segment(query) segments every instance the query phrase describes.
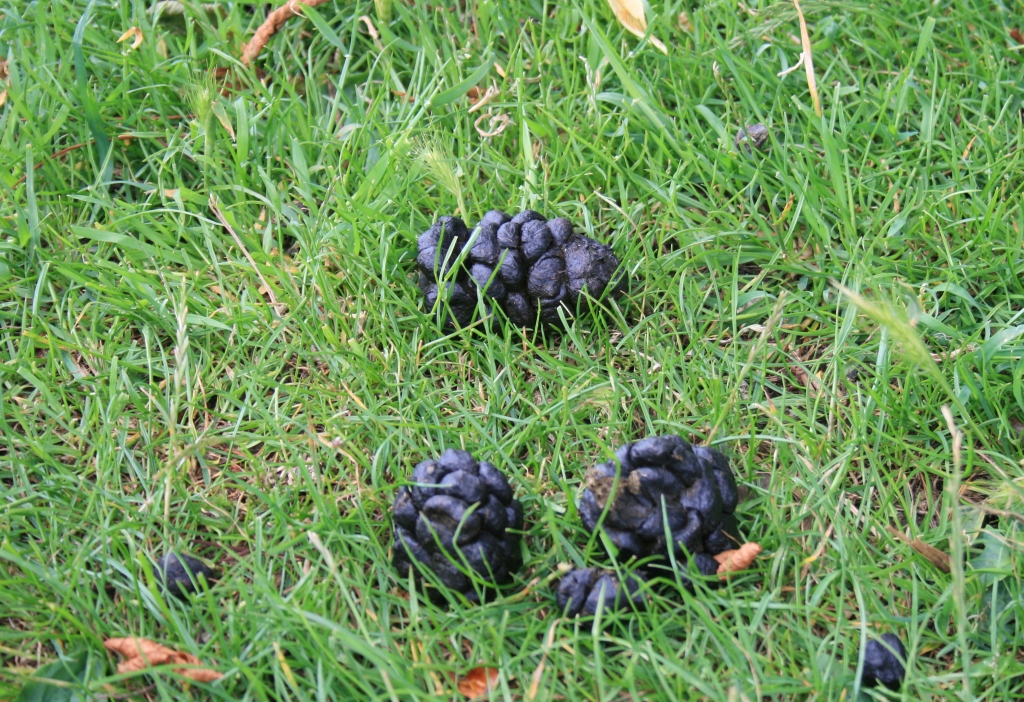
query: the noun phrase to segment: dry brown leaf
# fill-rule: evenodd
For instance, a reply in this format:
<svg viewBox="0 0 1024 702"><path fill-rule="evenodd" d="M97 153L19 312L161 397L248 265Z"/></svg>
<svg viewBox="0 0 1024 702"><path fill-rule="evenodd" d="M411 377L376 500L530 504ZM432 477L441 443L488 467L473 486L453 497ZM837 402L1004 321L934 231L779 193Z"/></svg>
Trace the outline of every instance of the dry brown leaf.
<svg viewBox="0 0 1024 702"><path fill-rule="evenodd" d="M912 540L889 524L885 528L897 539L904 542L938 568L944 572L949 573L951 569L951 559L949 555L937 548L925 543L917 538Z"/></svg>
<svg viewBox="0 0 1024 702"><path fill-rule="evenodd" d="M1019 44L1024 44L1024 36L1019 29L1014 28L1009 31L1011 37Z"/></svg>
<svg viewBox="0 0 1024 702"><path fill-rule="evenodd" d="M496 687L500 674L498 670L494 668L484 667L478 667L471 670L463 677L458 680L457 686L460 693L472 699L486 695L492 689Z"/></svg>
<svg viewBox="0 0 1024 702"><path fill-rule="evenodd" d="M133 39L131 49L136 50L143 44L144 36L140 28L133 26L123 33L117 41L117 43L121 43L132 37Z"/></svg>
<svg viewBox="0 0 1024 702"><path fill-rule="evenodd" d="M647 24L642 0L608 0L610 6L619 21L628 31L641 38L646 37ZM664 55L668 53L665 44L653 36L649 36L648 41L659 49Z"/></svg>
<svg viewBox="0 0 1024 702"><path fill-rule="evenodd" d="M720 553L714 556L715 560L719 563L718 574L723 579L730 573L745 570L755 559L761 552L762 548L759 544L751 542L744 544L737 549L729 550Z"/></svg>
<svg viewBox="0 0 1024 702"><path fill-rule="evenodd" d="M166 664L194 666L187 668L174 668L174 672L197 682L211 682L222 677L220 672L202 667L201 661L191 654L174 650L147 639L138 637L107 639L104 643L105 649L121 654L125 659L116 667L119 673L142 671L152 667Z"/></svg>

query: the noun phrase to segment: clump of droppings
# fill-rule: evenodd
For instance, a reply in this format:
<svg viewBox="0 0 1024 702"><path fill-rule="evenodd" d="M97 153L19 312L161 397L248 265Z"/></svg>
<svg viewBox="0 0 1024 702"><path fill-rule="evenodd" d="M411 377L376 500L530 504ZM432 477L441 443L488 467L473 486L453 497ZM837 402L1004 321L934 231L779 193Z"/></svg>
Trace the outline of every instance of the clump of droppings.
<svg viewBox="0 0 1024 702"><path fill-rule="evenodd" d="M560 581L557 590L557 601L559 610L569 617L582 616L594 616L600 611L614 611L632 608L636 610L642 610L646 604L641 587L644 582L643 577L638 574L627 575L624 581L620 580L613 571L594 568L583 568L569 571Z"/></svg>
<svg viewBox="0 0 1024 702"><path fill-rule="evenodd" d="M478 601L477 587L482 582L484 589L497 587L508 582L521 565L518 532L523 528L523 511L505 475L488 461L479 462L467 451L448 449L437 459L420 462L415 468L411 477L412 485L399 488L392 508L394 536L393 559L400 576L407 578L411 569L421 577L429 572L446 588L463 594L471 601Z"/></svg>
<svg viewBox="0 0 1024 702"><path fill-rule="evenodd" d="M585 528L590 532L600 529L617 550L618 560L653 557L664 562L672 554L677 564L686 567L691 559L698 572L706 577L719 574L720 565L714 556L739 546L737 525L734 513L738 502L737 486L727 458L715 450L692 445L674 434L647 438L616 450L616 460L598 464L588 470L585 477L586 487L581 496L578 507Z"/></svg>
<svg viewBox="0 0 1024 702"><path fill-rule="evenodd" d="M558 324L562 315L570 317L587 308L591 299L598 299L607 292L614 294L621 291L624 278L618 273L619 261L611 248L574 231L572 224L564 218L547 219L535 211L527 210L511 216L496 209L483 215L474 237L460 218L448 216L441 217L418 238L419 285L431 310L439 298L448 303L451 313L448 321L463 327L472 321L477 302L477 291L483 292L487 307L497 305L515 326L531 327L537 324ZM464 254L461 266L454 270L456 262Z"/></svg>

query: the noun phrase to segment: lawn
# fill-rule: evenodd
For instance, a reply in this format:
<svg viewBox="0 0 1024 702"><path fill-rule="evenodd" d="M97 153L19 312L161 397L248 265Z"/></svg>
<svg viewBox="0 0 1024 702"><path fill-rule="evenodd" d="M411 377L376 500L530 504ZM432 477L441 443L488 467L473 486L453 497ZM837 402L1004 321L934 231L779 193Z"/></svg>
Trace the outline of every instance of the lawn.
<svg viewBox="0 0 1024 702"><path fill-rule="evenodd" d="M802 66L799 18L792 2L651 1L648 40L625 31L606 3L330 1L286 23L247 70L237 58L270 9L265 2L164 3L159 19L141 0L0 1L0 46L6 90L0 127L0 699L74 699L463 700L456 682L481 665L499 671L492 700L1024 699L1024 68L1021 1L803 2L822 116ZM613 566L609 553L582 528L575 505L586 469L626 442L668 432L727 453L741 486L740 530L765 549L750 570L727 581L654 582L646 609L577 620L560 617L551 586L559 564ZM615 251L632 281L626 294L559 330L445 328L443 310L426 310L416 280L416 238L437 216L459 212L471 225L492 208L562 216ZM506 471L525 510L524 565L503 595L481 606L452 597L445 607L413 596L390 562L390 504L417 462L460 447ZM119 674L104 639L139 635L193 655L224 677L190 685L174 672ZM164 596L153 573L158 558L172 548L220 565L221 580L188 602ZM908 646L906 681L899 693L862 689L856 675L867 641L892 631ZM759 121L771 131L763 151L736 147L736 131ZM38 673L72 682L46 688L29 677Z"/></svg>

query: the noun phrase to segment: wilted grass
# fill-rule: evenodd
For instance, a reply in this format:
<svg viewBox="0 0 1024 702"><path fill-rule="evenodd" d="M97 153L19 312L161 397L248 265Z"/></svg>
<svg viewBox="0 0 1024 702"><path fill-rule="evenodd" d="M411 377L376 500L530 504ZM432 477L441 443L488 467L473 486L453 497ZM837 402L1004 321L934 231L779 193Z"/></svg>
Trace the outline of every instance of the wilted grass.
<svg viewBox="0 0 1024 702"><path fill-rule="evenodd" d="M536 700L854 698L862 648L872 635L897 631L911 650L904 699L1014 699L1024 695L1020 516L1024 502L1024 241L1021 49L1008 32L1020 17L1003 4L804 2L824 118L815 117L803 72L785 73L801 52L791 3L652 4L651 33L669 45L667 57L616 26L607 5L474 2L454 8L394 2L389 23L371 2L323 4L276 35L258 60L265 77L242 71L234 57L261 20L233 2L212 13L191 0L156 28L141 3L6 3L0 22L9 93L0 113L0 344L3 348L0 471L0 697L13 696L36 668L79 653L72 674L86 694L174 699L456 699L452 678L484 664L502 672L494 699L522 699L543 660ZM564 563L609 563L582 531L573 506L585 468L625 441L671 431L729 452L746 492L740 526L766 549L753 571L718 588L653 590L649 613L588 622L559 620L549 588L523 589ZM627 296L559 334L448 332L423 310L414 276L415 235L458 206L472 222L493 207L561 214L616 250L634 281ZM527 511L526 564L509 596L483 606L442 609L408 598L389 561L388 504L416 461L460 445L508 470ZM173 675L118 677L101 641L133 634L191 652L225 674L217 683L183 688ZM219 562L225 574L209 592L188 605L164 599L152 577L154 560L171 547ZM477 84L501 91L486 109L515 123L495 137L481 137L463 89L492 60ZM887 525L960 558L947 575L887 533ZM771 127L770 151L747 155L732 145L737 129L758 120ZM424 139L438 145L455 184L408 150ZM115 41L132 25L145 35L137 51ZM959 463L943 405L963 438ZM361 16L376 16L376 41Z"/></svg>

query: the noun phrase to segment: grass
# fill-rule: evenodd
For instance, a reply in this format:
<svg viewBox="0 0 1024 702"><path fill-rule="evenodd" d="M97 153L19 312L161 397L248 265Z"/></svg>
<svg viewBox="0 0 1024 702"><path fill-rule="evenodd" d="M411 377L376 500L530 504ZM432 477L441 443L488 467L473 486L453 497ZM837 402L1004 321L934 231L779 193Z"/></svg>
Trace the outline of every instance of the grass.
<svg viewBox="0 0 1024 702"><path fill-rule="evenodd" d="M911 651L901 699L1024 699L1022 548L1024 534L1024 240L1021 47L1008 33L1020 15L1006 2L804 2L825 117L815 117L802 69L779 78L799 57L797 16L789 2L652 3L651 31L670 47L667 57L617 26L606 4L474 1L454 8L396 1L375 42L361 16L376 17L374 2L328 3L276 34L259 59L265 78L241 70L235 56L262 19L243 3L183 1L185 13L155 25L143 2L62 0L0 5L0 48L7 59L7 102L0 110L0 423L0 698L15 697L37 667L78 655L81 699L401 700L458 699L452 679L481 664L501 670L492 699L523 699L543 663L536 700L878 699L854 680L866 640L896 631ZM743 533L766 548L755 569L717 589L663 583L647 610L593 622L560 620L548 587L515 594L562 563L611 563L581 529L573 504L585 469L625 441L668 431L728 452L748 497L740 506ZM491 207L561 214L616 250L635 282L627 296L558 333L446 331L422 308L414 276L415 235L460 204L472 222ZM486 605L440 608L408 598L389 561L389 501L414 464L450 446L464 447L508 470L527 512L526 562L510 595ZM119 676L102 640L133 634L191 652L225 674L219 682L183 688L174 674ZM156 557L172 547L221 563L225 577L193 604L165 600L152 577ZM496 137L480 137L464 91L475 70L496 60L479 85L501 91L488 108L514 122ZM461 192L440 186L415 151L418 143L439 145ZM732 146L736 130L758 120L771 127L770 151L748 155ZM946 574L887 532L887 525L955 556ZM114 41L132 25L145 35L137 51Z"/></svg>

